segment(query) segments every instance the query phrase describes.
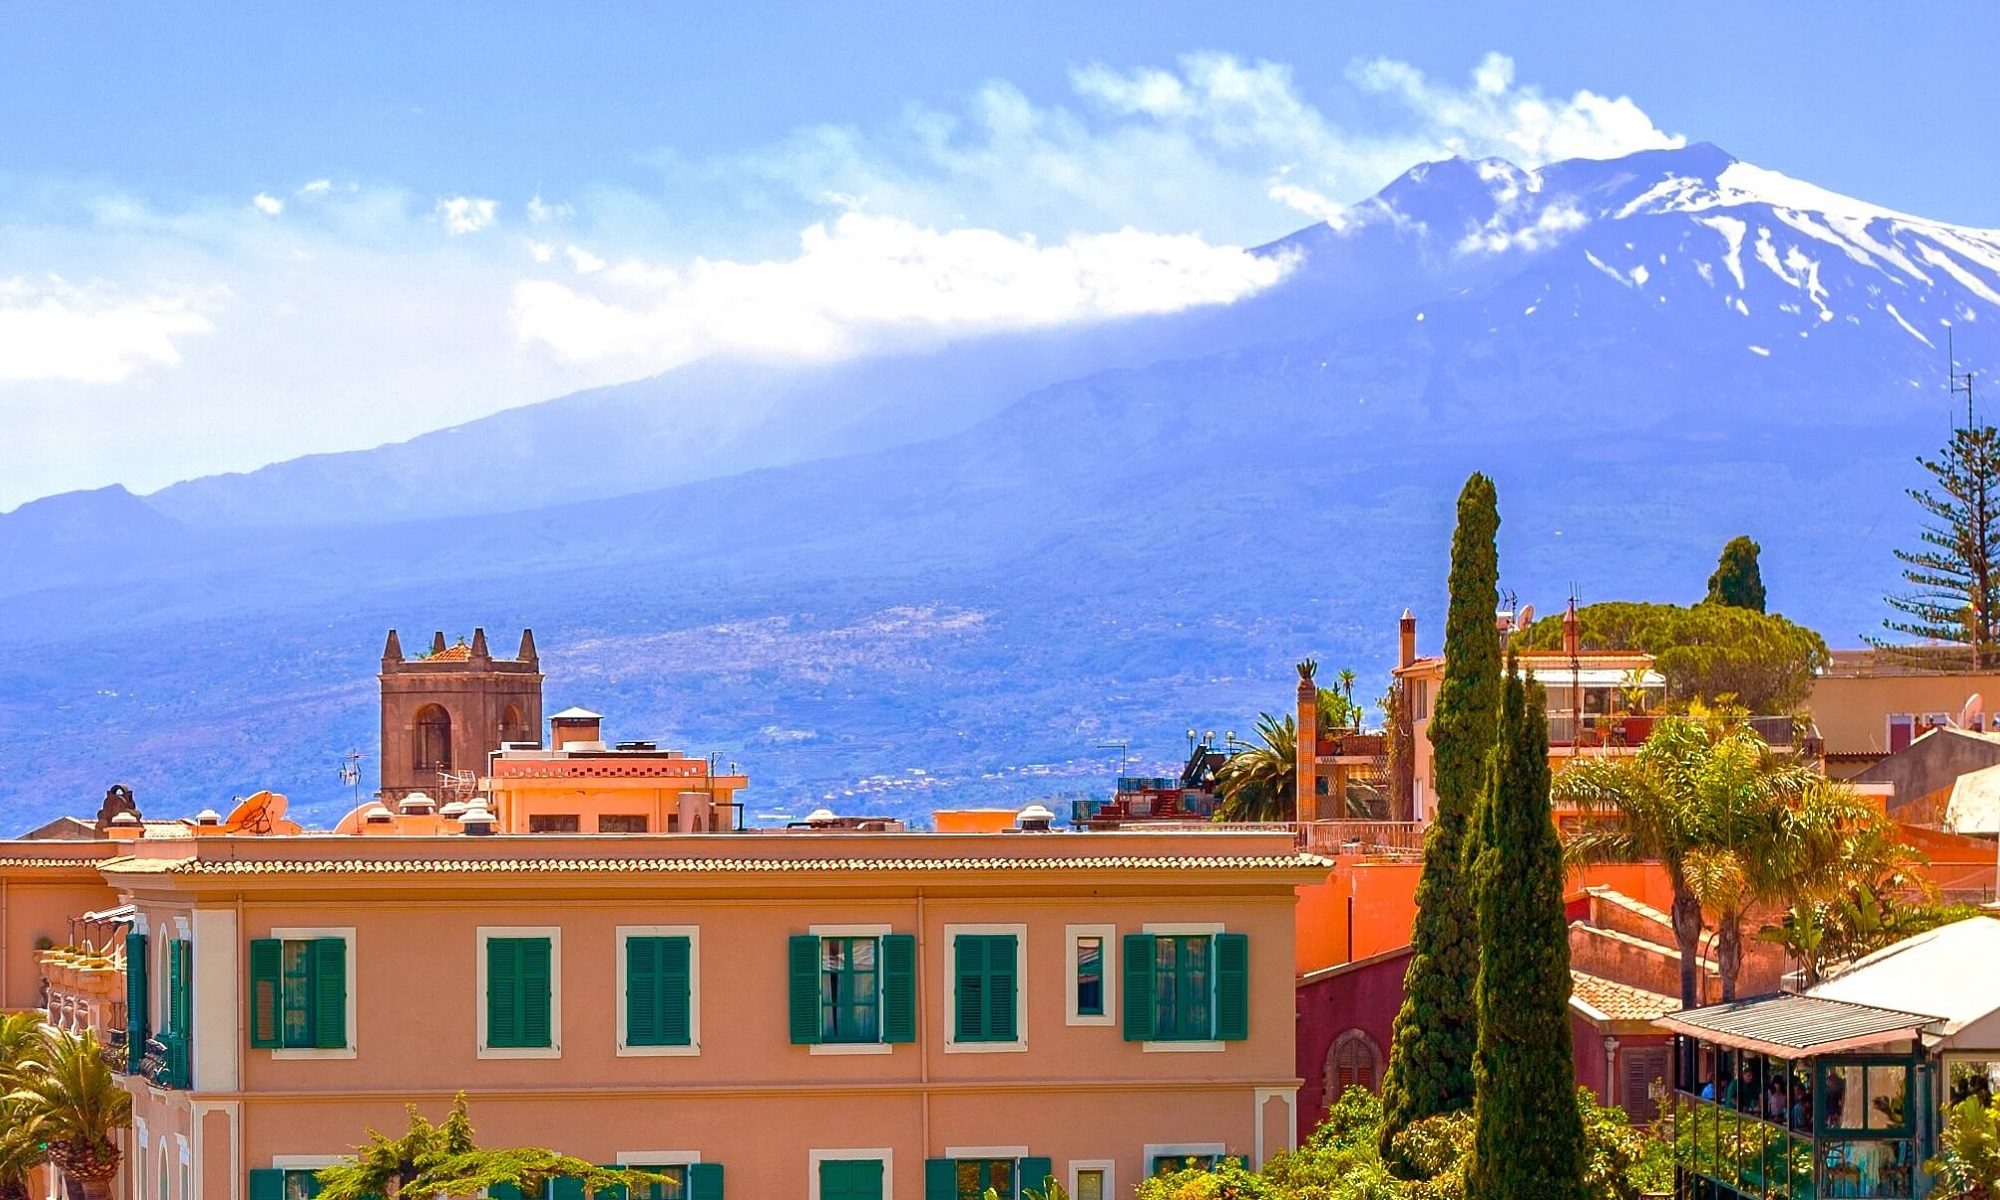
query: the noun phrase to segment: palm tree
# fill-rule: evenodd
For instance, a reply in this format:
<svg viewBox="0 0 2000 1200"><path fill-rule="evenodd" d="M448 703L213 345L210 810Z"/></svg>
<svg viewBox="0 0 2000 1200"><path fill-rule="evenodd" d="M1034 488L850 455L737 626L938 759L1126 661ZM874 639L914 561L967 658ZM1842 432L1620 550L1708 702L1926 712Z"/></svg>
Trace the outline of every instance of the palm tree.
<svg viewBox="0 0 2000 1200"><path fill-rule="evenodd" d="M131 1125L131 1096L119 1085L90 1032L75 1035L43 1026L18 1069L5 1100L26 1117L20 1124L28 1135L47 1145L48 1159L80 1188L84 1200L111 1200L111 1182L118 1172L122 1156L118 1133Z"/></svg>
<svg viewBox="0 0 2000 1200"><path fill-rule="evenodd" d="M30 1173L48 1160L40 1139L31 1133L26 1105L12 1097L30 1046L38 1044L41 1019L37 1013L20 1013L0 1017L0 1200L28 1200Z"/></svg>
<svg viewBox="0 0 2000 1200"><path fill-rule="evenodd" d="M1725 999L1733 998L1748 907L1785 886L1776 867L1799 859L1785 850L1787 831L1779 815L1786 801L1803 793L1816 777L1806 768L1780 758L1753 732L1724 719L1665 718L1632 758L1580 758L1556 776L1552 789L1555 800L1582 812L1585 824L1566 841L1565 855L1573 864L1656 861L1663 867L1673 894L1671 920L1680 957L1682 1006L1696 1005L1698 954L1705 907L1717 916L1717 964Z"/></svg>
<svg viewBox="0 0 2000 1200"><path fill-rule="evenodd" d="M1283 821L1295 819L1297 805L1296 788L1296 722L1289 714L1281 719L1264 712L1258 717L1257 732L1261 744L1233 754L1216 772L1220 819L1235 821Z"/></svg>

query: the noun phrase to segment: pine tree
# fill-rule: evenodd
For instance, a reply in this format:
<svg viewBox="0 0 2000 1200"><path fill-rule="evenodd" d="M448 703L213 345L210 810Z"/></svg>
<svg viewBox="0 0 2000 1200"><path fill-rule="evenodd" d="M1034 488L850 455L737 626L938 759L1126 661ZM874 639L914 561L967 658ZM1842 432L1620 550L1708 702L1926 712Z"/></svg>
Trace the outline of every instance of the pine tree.
<svg viewBox="0 0 2000 1200"><path fill-rule="evenodd" d="M1902 616L1884 619L1885 629L1928 641L1968 647L1970 667L1978 671L2000 662L2000 431L1989 425L1957 429L1938 460L1919 458L1918 463L1934 477L1934 489L1908 489L1908 494L1928 515L1919 536L1924 548L1895 551L1912 592L1886 597L1888 605Z"/></svg>
<svg viewBox="0 0 2000 1200"><path fill-rule="evenodd" d="M1428 732L1433 744L1436 808L1425 842L1424 866L1415 896L1418 912L1412 934L1413 952L1405 980L1405 1000L1397 1016L1385 1082L1382 1144L1386 1155L1395 1136L1418 1119L1467 1108L1473 1100L1472 1063L1476 1047L1477 1018L1473 994L1477 970L1477 930L1472 898L1462 883L1461 860L1468 822L1485 784L1488 756L1496 736L1501 687L1498 632L1497 503L1492 481L1475 472L1461 490L1452 549L1445 645L1445 672Z"/></svg>
<svg viewBox="0 0 2000 1200"><path fill-rule="evenodd" d="M1766 596L1759 565L1760 544L1746 536L1738 536L1729 541L1722 550L1716 570L1709 578L1706 603L1749 609L1762 613L1766 611Z"/></svg>
<svg viewBox="0 0 2000 1200"><path fill-rule="evenodd" d="M1478 1037L1474 1141L1466 1176L1467 1200L1584 1200L1585 1134L1574 1096L1573 1051L1568 1009L1571 990L1561 847L1551 813L1545 698L1539 685L1519 677L1510 663L1491 780L1483 808L1489 840L1471 873L1482 933L1477 986Z"/></svg>

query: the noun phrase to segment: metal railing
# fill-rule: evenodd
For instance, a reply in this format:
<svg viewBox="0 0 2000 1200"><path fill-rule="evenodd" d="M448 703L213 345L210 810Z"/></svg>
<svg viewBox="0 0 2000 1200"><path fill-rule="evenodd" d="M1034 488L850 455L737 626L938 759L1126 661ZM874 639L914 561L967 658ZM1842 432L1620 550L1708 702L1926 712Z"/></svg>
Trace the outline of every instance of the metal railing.
<svg viewBox="0 0 2000 1200"><path fill-rule="evenodd" d="M1661 718L1649 715L1623 715L1583 714L1581 718L1571 712L1550 712L1549 717L1549 742L1553 748L1600 749L1637 748L1649 737ZM1759 715L1743 718L1741 723L1774 749L1800 749L1813 753L1818 740L1810 722L1790 715Z"/></svg>
<svg viewBox="0 0 2000 1200"><path fill-rule="evenodd" d="M1297 823L1295 827L1299 845L1310 852L1329 856L1356 855L1410 857L1421 856L1426 825L1418 822L1340 819Z"/></svg>

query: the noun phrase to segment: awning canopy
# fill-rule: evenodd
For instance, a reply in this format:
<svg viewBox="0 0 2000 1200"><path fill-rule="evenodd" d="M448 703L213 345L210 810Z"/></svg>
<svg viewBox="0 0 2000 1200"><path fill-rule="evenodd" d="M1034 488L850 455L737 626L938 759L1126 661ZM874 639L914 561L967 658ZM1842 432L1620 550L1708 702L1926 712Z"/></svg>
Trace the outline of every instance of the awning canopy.
<svg viewBox="0 0 2000 1200"><path fill-rule="evenodd" d="M1782 993L1660 1016L1659 1025L1707 1042L1770 1055L1788 1060L1879 1046L1916 1037L1941 1025L1940 1018L1805 995Z"/></svg>
<svg viewBox="0 0 2000 1200"><path fill-rule="evenodd" d="M130 923L136 916L136 904L128 903L110 909L82 914L81 920L92 923Z"/></svg>

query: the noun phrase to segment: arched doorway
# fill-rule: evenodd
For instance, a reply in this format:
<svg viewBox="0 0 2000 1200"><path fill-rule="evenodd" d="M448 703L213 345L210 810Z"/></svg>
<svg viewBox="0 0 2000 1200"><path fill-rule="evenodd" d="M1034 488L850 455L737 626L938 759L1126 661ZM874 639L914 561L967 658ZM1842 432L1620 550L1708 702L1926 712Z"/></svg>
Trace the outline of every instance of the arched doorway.
<svg viewBox="0 0 2000 1200"><path fill-rule="evenodd" d="M449 714L440 706L433 704L419 709L415 717L412 745L412 767L415 772L441 772L451 770L453 765L452 746L452 722Z"/></svg>
<svg viewBox="0 0 2000 1200"><path fill-rule="evenodd" d="M499 730L499 742L503 745L510 743L525 743L538 741L536 732L529 729L519 706L511 703L504 707Z"/></svg>
<svg viewBox="0 0 2000 1200"><path fill-rule="evenodd" d="M1352 1028L1338 1036L1329 1049L1325 1065L1325 1102L1330 1108L1348 1087L1359 1086L1372 1091L1379 1091L1383 1062L1382 1052L1373 1038L1364 1030Z"/></svg>

